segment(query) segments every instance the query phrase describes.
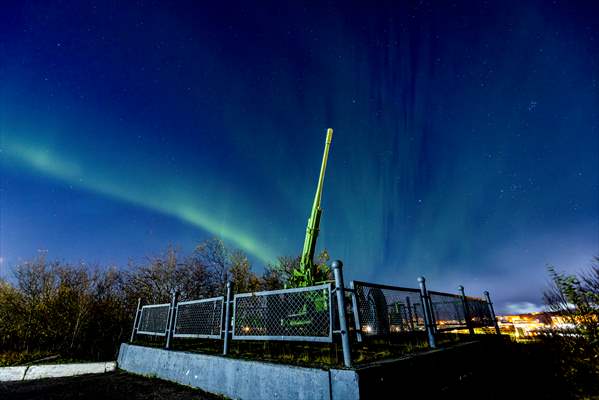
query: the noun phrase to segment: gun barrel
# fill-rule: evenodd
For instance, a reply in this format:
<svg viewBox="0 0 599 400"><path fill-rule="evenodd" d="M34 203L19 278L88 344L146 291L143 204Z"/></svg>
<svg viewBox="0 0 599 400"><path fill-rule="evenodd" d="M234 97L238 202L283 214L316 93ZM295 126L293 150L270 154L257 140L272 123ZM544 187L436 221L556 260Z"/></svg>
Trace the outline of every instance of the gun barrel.
<svg viewBox="0 0 599 400"><path fill-rule="evenodd" d="M320 207L324 178L328 159L328 155L330 147L332 140L333 131L332 127L327 129L327 134L326 138L325 145L319 178L318 182L317 189L314 200L313 208L312 213L314 213L316 209Z"/></svg>
<svg viewBox="0 0 599 400"><path fill-rule="evenodd" d="M313 262L313 257L315 250L317 235L318 237L321 210L320 208L323 185L329 151L332 140L333 130L332 128L328 128L326 138L324 152L316 191L313 205L307 226L305 240L300 263L303 268L311 266Z"/></svg>

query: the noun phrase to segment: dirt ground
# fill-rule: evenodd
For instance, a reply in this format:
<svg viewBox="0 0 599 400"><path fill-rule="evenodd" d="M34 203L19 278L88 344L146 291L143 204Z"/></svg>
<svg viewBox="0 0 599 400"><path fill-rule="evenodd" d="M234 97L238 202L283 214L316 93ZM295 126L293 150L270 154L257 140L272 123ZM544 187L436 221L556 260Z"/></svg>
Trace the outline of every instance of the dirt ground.
<svg viewBox="0 0 599 400"><path fill-rule="evenodd" d="M0 399L7 400L71 400L75 399L96 400L156 400L160 399L185 400L223 400L224 398L198 390L157 379L146 378L118 371L110 373L87 375L75 377L57 378L20 382L0 382Z"/></svg>

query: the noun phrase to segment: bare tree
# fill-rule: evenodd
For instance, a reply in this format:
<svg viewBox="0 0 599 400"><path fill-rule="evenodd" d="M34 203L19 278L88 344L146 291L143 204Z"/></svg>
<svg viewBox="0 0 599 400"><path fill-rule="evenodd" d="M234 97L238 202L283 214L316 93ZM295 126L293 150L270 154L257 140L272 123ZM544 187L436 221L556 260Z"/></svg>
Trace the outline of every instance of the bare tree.
<svg viewBox="0 0 599 400"><path fill-rule="evenodd" d="M229 263L230 252L226 247L221 239L217 238L211 238L199 244L194 251L194 256L201 265L205 266L211 277L212 285L211 292L215 295L220 295L224 291L226 283L229 278Z"/></svg>
<svg viewBox="0 0 599 400"><path fill-rule="evenodd" d="M263 276L264 284L267 288L284 287L290 287L301 286L294 275L293 271L300 269L300 256L293 257L291 256L282 256L277 258L276 264L270 264L265 268L265 272ZM327 264L330 258L328 251L324 248L318 255L316 259L316 272L315 276L316 282L324 282L332 279L332 275L330 269Z"/></svg>
<svg viewBox="0 0 599 400"><path fill-rule="evenodd" d="M240 250L235 250L230 253L229 263L230 261L229 273L236 293L253 292L259 290L261 286L260 278L252 272L250 263L245 253Z"/></svg>
<svg viewBox="0 0 599 400"><path fill-rule="evenodd" d="M148 264L143 266L130 266L127 288L131 298L139 297L148 302L168 302L174 290L181 292L181 299L197 299L213 295L215 285L211 274L203 259L198 256L197 251L193 256L181 258L176 248L169 246L165 254L152 257L148 259Z"/></svg>

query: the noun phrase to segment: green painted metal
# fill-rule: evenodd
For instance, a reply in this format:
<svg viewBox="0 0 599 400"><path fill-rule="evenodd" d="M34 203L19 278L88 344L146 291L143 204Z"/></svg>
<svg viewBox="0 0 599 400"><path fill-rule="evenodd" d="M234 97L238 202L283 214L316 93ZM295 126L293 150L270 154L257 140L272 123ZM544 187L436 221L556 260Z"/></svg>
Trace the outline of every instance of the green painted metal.
<svg viewBox="0 0 599 400"><path fill-rule="evenodd" d="M312 208L310 216L308 220L305 239L303 249L301 256L299 268L293 271L292 282L293 286L300 287L314 285L318 279L317 274L317 266L314 262L314 256L317 238L319 231L320 220L322 212L321 205L321 201L324 179L330 146L332 141L333 129L328 127L327 131L324 151L319 178Z"/></svg>

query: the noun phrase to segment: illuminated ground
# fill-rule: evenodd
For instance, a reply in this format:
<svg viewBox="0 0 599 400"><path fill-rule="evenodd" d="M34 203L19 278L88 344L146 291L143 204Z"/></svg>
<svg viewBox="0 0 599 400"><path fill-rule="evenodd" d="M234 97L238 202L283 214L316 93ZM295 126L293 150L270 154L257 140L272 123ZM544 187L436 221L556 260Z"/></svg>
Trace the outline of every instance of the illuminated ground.
<svg viewBox="0 0 599 400"><path fill-rule="evenodd" d="M0 383L0 398L4 400L67 400L78 399L93 400L97 399L108 400L156 400L160 399L179 400L211 400L223 398L190 388L161 380L145 378L121 372L98 374L75 377L46 379L24 382Z"/></svg>

